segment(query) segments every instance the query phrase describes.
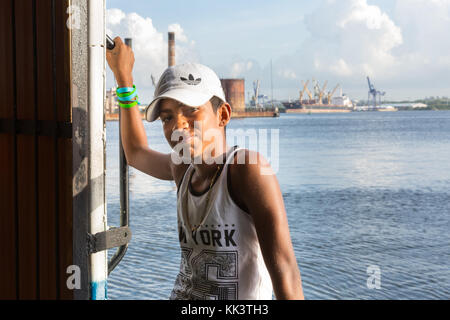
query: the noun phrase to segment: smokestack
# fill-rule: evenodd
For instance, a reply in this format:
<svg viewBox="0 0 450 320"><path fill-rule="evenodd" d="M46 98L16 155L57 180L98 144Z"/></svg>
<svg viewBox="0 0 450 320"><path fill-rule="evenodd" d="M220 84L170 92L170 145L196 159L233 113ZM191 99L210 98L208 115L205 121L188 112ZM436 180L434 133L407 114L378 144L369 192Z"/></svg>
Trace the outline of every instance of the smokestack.
<svg viewBox="0 0 450 320"><path fill-rule="evenodd" d="M173 32L169 32L168 35L168 66L174 66L175 64L175 33Z"/></svg>

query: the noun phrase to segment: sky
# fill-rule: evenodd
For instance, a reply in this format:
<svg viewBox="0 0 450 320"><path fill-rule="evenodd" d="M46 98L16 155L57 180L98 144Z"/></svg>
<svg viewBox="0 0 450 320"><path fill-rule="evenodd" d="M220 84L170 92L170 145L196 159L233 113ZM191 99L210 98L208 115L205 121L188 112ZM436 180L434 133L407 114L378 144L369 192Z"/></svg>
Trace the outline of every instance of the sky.
<svg viewBox="0 0 450 320"><path fill-rule="evenodd" d="M448 38L450 27L450 0L300 0L254 1L183 0L163 1L135 0L131 1L115 0L106 0L107 12L106 30L110 36L131 37L135 54L134 79L142 103L149 103L153 97L152 74L157 80L167 66L167 31L174 31L176 40L176 63L195 62L209 66L222 78L245 78L246 98L253 93L253 81L260 80L262 93L271 96L271 79L274 87L274 98L279 100L298 99L302 81L316 79L321 86L328 80L327 92L338 84L351 99L366 100L368 93L367 77L369 77L377 90L386 92L385 100L417 99L432 96L450 96L450 42ZM107 76L107 87L114 87L114 78L108 67Z"/></svg>

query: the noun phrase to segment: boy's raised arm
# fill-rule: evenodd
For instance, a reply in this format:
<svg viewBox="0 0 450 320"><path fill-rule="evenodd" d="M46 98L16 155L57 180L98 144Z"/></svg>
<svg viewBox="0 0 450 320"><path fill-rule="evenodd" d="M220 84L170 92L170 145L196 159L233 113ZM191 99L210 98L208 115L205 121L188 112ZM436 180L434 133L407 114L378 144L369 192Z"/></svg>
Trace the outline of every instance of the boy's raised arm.
<svg viewBox="0 0 450 320"><path fill-rule="evenodd" d="M149 148L147 138L138 106L121 109L121 135L123 148L128 164L143 172L160 179L167 180L173 180L171 168L171 155L158 152ZM131 48L124 44L119 36L114 39L116 45L113 50L106 50L106 58L109 65L114 74L119 87L133 87L133 81L132 72L135 59L134 54Z"/></svg>

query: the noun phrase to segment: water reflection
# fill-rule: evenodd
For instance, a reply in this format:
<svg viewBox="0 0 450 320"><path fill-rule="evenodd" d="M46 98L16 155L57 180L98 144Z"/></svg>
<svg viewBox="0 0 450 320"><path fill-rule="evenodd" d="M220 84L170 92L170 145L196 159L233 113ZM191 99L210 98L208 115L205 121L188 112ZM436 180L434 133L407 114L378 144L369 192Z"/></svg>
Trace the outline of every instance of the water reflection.
<svg viewBox="0 0 450 320"><path fill-rule="evenodd" d="M277 119L234 119L229 128L280 129L280 153L278 178L284 199L295 252L302 274L305 296L311 299L440 299L450 296L449 244L450 214L450 112L387 112L326 115L283 115ZM109 297L113 299L168 299L179 267L180 255L176 227L176 190L173 182L157 180L130 167L132 242L124 259L109 278ZM118 223L118 123L107 122L107 178L108 218L110 226ZM144 124L150 144L161 153L170 151L162 133L160 122ZM366 287L367 269L371 265L378 265L381 271L381 290L371 290Z"/></svg>

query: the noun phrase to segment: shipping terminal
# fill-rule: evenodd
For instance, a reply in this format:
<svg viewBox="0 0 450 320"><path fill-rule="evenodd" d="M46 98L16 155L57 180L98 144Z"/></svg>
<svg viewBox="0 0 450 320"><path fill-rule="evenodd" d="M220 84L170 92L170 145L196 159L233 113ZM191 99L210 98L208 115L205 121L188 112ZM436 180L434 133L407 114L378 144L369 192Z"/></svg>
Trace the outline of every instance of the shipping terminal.
<svg viewBox="0 0 450 320"><path fill-rule="evenodd" d="M322 87L320 86L318 80L312 79L313 88L313 93L308 89L309 79L305 84L302 80L303 88L300 92L299 100L293 102L289 101L283 103L287 113L314 113L349 112L353 111L355 106L349 97L342 93L342 89L338 83L333 90L326 92L328 81L325 81ZM339 87L340 89L340 94L334 97L334 95Z"/></svg>

